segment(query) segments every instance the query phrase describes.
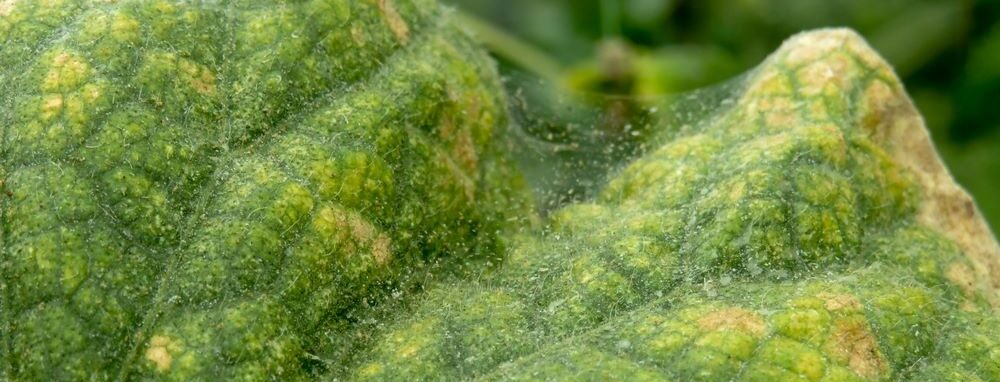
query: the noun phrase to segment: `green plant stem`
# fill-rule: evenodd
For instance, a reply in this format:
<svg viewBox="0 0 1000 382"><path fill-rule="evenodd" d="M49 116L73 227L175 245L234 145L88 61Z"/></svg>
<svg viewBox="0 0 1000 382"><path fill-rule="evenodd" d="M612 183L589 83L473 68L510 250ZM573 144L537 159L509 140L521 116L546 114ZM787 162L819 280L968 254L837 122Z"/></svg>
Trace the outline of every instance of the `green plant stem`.
<svg viewBox="0 0 1000 382"><path fill-rule="evenodd" d="M607 38L617 37L621 35L621 18L620 20L621 5L618 0L600 0L600 10L602 33L602 37Z"/></svg>
<svg viewBox="0 0 1000 382"><path fill-rule="evenodd" d="M541 50L511 35L497 27L477 17L461 11L456 11L456 17L459 23L471 32L494 54L528 71L548 80L558 81L563 70L559 62Z"/></svg>

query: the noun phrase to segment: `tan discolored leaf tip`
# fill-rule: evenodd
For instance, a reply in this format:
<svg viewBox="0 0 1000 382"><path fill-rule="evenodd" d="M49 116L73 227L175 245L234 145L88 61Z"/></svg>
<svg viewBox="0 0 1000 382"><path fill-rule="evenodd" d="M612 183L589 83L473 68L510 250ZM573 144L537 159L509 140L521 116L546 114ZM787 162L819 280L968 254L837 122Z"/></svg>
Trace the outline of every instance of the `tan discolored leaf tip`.
<svg viewBox="0 0 1000 382"><path fill-rule="evenodd" d="M901 82L889 64L854 30L843 28L832 28L800 33L787 40L780 49L769 57L762 66L781 65L792 68L817 63L829 63L832 68L834 57L848 56L874 73L882 81L871 81L862 89L859 112L856 120L889 155L912 175L920 190L921 200L916 217L923 225L933 228L951 239L962 249L973 265L975 287L983 293L995 310L1000 310L1000 245L971 197L952 177L934 146L924 120L905 91ZM819 76L817 80L834 81L838 79Z"/></svg>

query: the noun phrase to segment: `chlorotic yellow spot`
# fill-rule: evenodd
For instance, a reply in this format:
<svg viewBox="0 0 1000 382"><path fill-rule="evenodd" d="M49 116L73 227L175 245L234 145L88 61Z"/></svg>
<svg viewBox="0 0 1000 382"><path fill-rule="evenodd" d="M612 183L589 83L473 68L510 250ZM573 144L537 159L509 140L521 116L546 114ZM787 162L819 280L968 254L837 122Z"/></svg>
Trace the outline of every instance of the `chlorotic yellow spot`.
<svg viewBox="0 0 1000 382"><path fill-rule="evenodd" d="M155 8L160 12L164 14L172 14L176 12L176 6L164 1L160 1L155 4Z"/></svg>
<svg viewBox="0 0 1000 382"><path fill-rule="evenodd" d="M41 115L44 120L49 120L59 115L62 109L64 101L62 95L57 94L46 97L42 102L41 107Z"/></svg>
<svg viewBox="0 0 1000 382"><path fill-rule="evenodd" d="M12 13L16 6L19 0L4 0L0 2L0 16L4 17L8 16Z"/></svg>
<svg viewBox="0 0 1000 382"><path fill-rule="evenodd" d="M736 181L728 191L728 200L733 203L737 202L746 197L746 182L742 181Z"/></svg>
<svg viewBox="0 0 1000 382"><path fill-rule="evenodd" d="M817 120L824 120L829 118L828 108L827 107L824 99L813 99L808 106L808 111L812 119Z"/></svg>
<svg viewBox="0 0 1000 382"><path fill-rule="evenodd" d="M150 344L146 351L145 356L147 360L151 361L159 372L165 372L170 369L173 361L173 358L168 349L169 347L173 346L173 341L167 337L159 335L155 335L150 339Z"/></svg>
<svg viewBox="0 0 1000 382"><path fill-rule="evenodd" d="M818 61L802 68L798 74L797 79L801 87L800 91L806 96L810 96L818 94L822 91L826 84L833 80L838 74L834 67L825 61Z"/></svg>
<svg viewBox="0 0 1000 382"><path fill-rule="evenodd" d="M90 103L93 103L98 101L102 95L102 90L100 86L89 84L82 87L81 92L85 100Z"/></svg>
<svg viewBox="0 0 1000 382"><path fill-rule="evenodd" d="M774 67L770 67L763 72L759 74L751 87L743 98L748 101L756 101L759 97L764 96L782 95L787 96L792 95L792 85L786 74Z"/></svg>
<svg viewBox="0 0 1000 382"><path fill-rule="evenodd" d="M767 97L744 104L750 114L760 114L764 119L765 124L771 128L783 128L796 125L799 120L795 105L789 97L785 96L777 96L773 97ZM748 128L752 126L747 125Z"/></svg>
<svg viewBox="0 0 1000 382"><path fill-rule="evenodd" d="M355 43L358 47L363 47L367 45L367 37L365 33L361 27L355 25L350 28L351 37Z"/></svg>
<svg viewBox="0 0 1000 382"><path fill-rule="evenodd" d="M409 358L415 355L422 348L418 345L420 344L412 343L402 347L399 351L399 356L403 358Z"/></svg>
<svg viewBox="0 0 1000 382"><path fill-rule="evenodd" d="M778 96L780 97L765 98L758 101L757 104L761 112L768 113L780 111L785 112L792 112L795 110L795 106L791 98L787 96Z"/></svg>
<svg viewBox="0 0 1000 382"><path fill-rule="evenodd" d="M818 60L825 51L821 47L805 44L799 44L792 48L783 59L785 65L794 67Z"/></svg>
<svg viewBox="0 0 1000 382"><path fill-rule="evenodd" d="M361 368L360 375L368 377L375 376L381 373L383 369L382 365L378 363L370 363Z"/></svg>
<svg viewBox="0 0 1000 382"><path fill-rule="evenodd" d="M836 323L831 331L830 345L832 354L842 362L846 362L849 369L858 375L872 380L885 372L887 367L886 362L878 349L874 336L862 321L850 320L843 320Z"/></svg>
<svg viewBox="0 0 1000 382"><path fill-rule="evenodd" d="M58 258L48 246L44 246L40 248L31 247L33 248L28 248L27 254L34 258L37 269L44 271L48 271L55 268L55 262L54 260Z"/></svg>
<svg viewBox="0 0 1000 382"><path fill-rule="evenodd" d="M111 33L114 38L119 41L133 41L138 39L139 26L139 22L136 20L120 14L113 20L111 27Z"/></svg>
<svg viewBox="0 0 1000 382"><path fill-rule="evenodd" d="M861 305L854 296L842 294L821 293L816 296L823 300L824 300L826 309L830 311L837 311L846 310L855 311L861 309Z"/></svg>
<svg viewBox="0 0 1000 382"><path fill-rule="evenodd" d="M216 87L214 74L206 68L200 66L190 61L184 60L180 60L179 65L181 70L187 77L188 83L198 92L202 94L211 94L215 92Z"/></svg>
<svg viewBox="0 0 1000 382"><path fill-rule="evenodd" d="M380 11L384 16L387 23L390 29L400 42L407 43L410 37L410 30L408 25L398 12L393 4L390 0L377 0L377 4Z"/></svg>
<svg viewBox="0 0 1000 382"><path fill-rule="evenodd" d="M83 82L91 67L78 57L67 52L62 52L53 57L50 69L43 80L42 89L48 92L54 92L71 90Z"/></svg>
<svg viewBox="0 0 1000 382"><path fill-rule="evenodd" d="M366 248L378 264L383 264L389 261L391 257L391 240L386 234L379 232L377 228L357 213L331 206L320 210L313 224L322 235L335 239L340 244L345 255L352 255Z"/></svg>
<svg viewBox="0 0 1000 382"><path fill-rule="evenodd" d="M725 308L710 313L700 318L697 322L699 326L704 330L714 331L723 330L731 330L743 332L756 336L764 335L765 324L761 317L754 313L744 309L738 308Z"/></svg>

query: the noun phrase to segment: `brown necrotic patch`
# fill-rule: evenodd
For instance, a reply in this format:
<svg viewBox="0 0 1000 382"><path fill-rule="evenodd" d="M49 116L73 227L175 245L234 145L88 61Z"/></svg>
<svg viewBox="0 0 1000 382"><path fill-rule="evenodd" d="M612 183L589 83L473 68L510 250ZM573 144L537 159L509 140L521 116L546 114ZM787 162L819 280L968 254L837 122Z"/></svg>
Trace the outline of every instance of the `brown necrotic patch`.
<svg viewBox="0 0 1000 382"><path fill-rule="evenodd" d="M887 364L879 350L874 336L865 323L859 320L838 320L833 326L830 335L829 350L831 355L858 375L868 379L873 379L887 372Z"/></svg>
<svg viewBox="0 0 1000 382"><path fill-rule="evenodd" d="M341 246L342 253L346 256L350 256L361 253L367 250L378 265L386 264L391 258L391 239L359 214L353 211L337 207L331 206L320 211L314 223L321 234L328 237L335 237Z"/></svg>

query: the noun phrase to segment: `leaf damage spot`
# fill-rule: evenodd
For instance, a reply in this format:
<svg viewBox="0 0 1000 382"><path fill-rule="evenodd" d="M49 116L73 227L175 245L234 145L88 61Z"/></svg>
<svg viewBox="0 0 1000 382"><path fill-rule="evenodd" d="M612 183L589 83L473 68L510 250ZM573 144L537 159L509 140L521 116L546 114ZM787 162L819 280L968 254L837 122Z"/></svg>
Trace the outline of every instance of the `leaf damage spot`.
<svg viewBox="0 0 1000 382"><path fill-rule="evenodd" d="M129 41L134 41L138 40L139 36L140 25L138 21L122 14L117 14L111 24L111 36L115 39L122 42Z"/></svg>
<svg viewBox="0 0 1000 382"><path fill-rule="evenodd" d="M206 68L205 68L186 60L180 60L179 63L180 69L186 76L191 87L199 93L202 94L214 94L216 87L214 74Z"/></svg>
<svg viewBox="0 0 1000 382"><path fill-rule="evenodd" d="M967 264L963 262L955 262L949 266L945 274L945 277L960 288L966 297L970 297L974 295L976 291L975 285L976 277L973 269Z"/></svg>
<svg viewBox="0 0 1000 382"><path fill-rule="evenodd" d="M756 336L760 336L764 334L765 328L765 324L762 318L757 314L741 308L725 308L710 313L700 318L697 323L701 329L709 331L731 330L743 332Z"/></svg>
<svg viewBox="0 0 1000 382"><path fill-rule="evenodd" d="M0 2L0 16L5 17L10 15L14 10L19 0L4 0Z"/></svg>
<svg viewBox="0 0 1000 382"><path fill-rule="evenodd" d="M391 0L377 0L377 3L379 10L383 15L391 31L401 43L405 44L409 41L410 35L410 29L408 25L398 12Z"/></svg>
<svg viewBox="0 0 1000 382"><path fill-rule="evenodd" d="M173 341L168 337L160 335L154 335L150 341L150 345L147 349L145 355L146 359L153 363L158 371L162 373L170 370L171 366L173 362L173 358L168 348L172 347Z"/></svg>
<svg viewBox="0 0 1000 382"><path fill-rule="evenodd" d="M365 47L367 44L367 38L364 31L360 27L355 25L350 28L350 31L352 39L358 47Z"/></svg>
<svg viewBox="0 0 1000 382"><path fill-rule="evenodd" d="M392 258L391 239L385 233L381 232L371 223L358 214L350 211L334 207L328 207L320 211L315 224L323 236L334 237L343 245L343 254L348 255L367 249L377 264L382 265L388 262Z"/></svg>
<svg viewBox="0 0 1000 382"><path fill-rule="evenodd" d="M835 324L831 332L831 353L847 364L850 369L859 376L870 379L876 378L887 371L886 361L878 349L874 336L862 321L850 320L844 320Z"/></svg>
<svg viewBox="0 0 1000 382"><path fill-rule="evenodd" d="M43 80L42 89L47 92L61 92L73 89L80 85L89 73L90 69L89 65L80 58L68 52L62 52L53 57L50 69Z"/></svg>
<svg viewBox="0 0 1000 382"><path fill-rule="evenodd" d="M63 99L62 95L56 94L45 98L41 106L41 115L44 120L49 120L56 116L61 112L63 104Z"/></svg>
<svg viewBox="0 0 1000 382"><path fill-rule="evenodd" d="M826 309L832 312L848 310L851 311L856 311L861 309L861 304L854 296L843 294L822 293L816 296L823 300L824 300Z"/></svg>

